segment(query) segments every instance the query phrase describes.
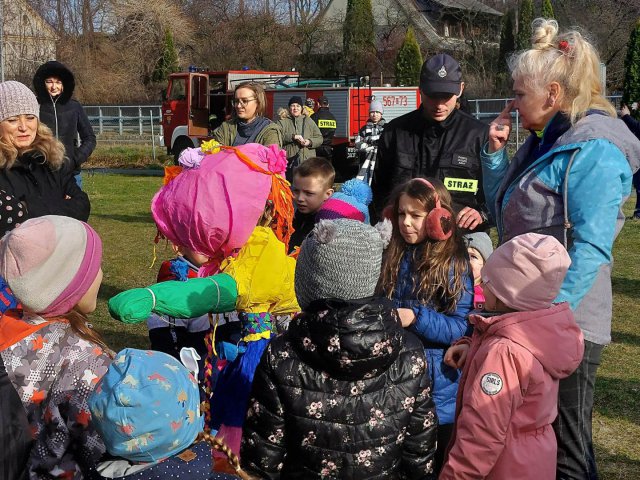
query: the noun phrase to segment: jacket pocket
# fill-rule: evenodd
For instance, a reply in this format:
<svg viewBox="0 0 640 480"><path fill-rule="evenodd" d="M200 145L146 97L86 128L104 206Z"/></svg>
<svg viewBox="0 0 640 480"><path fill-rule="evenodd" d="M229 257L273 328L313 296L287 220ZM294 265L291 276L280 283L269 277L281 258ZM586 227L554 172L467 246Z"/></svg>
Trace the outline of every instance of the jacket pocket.
<svg viewBox="0 0 640 480"><path fill-rule="evenodd" d="M444 183L445 188L451 192L455 192L458 194L470 194L475 195L480 188L481 176L480 160L471 154L463 152L455 152L442 161L439 173L440 180Z"/></svg>
<svg viewBox="0 0 640 480"><path fill-rule="evenodd" d="M417 158L415 154L411 153L407 153L398 151L396 157L396 168L400 170L408 170L410 174L414 169Z"/></svg>

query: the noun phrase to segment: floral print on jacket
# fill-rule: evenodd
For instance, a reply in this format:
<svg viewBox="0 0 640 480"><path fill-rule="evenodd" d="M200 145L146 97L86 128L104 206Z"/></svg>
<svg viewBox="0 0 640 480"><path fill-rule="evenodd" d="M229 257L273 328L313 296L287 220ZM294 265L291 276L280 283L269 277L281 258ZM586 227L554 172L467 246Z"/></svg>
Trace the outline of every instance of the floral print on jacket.
<svg viewBox="0 0 640 480"><path fill-rule="evenodd" d="M292 321L287 332L271 341L257 369L243 433L242 458L244 467L261 478L276 479L283 478L318 479L341 478L360 479L431 478L437 421L423 346L415 336L401 327L389 301L368 299L356 302L334 300L318 301Z"/></svg>

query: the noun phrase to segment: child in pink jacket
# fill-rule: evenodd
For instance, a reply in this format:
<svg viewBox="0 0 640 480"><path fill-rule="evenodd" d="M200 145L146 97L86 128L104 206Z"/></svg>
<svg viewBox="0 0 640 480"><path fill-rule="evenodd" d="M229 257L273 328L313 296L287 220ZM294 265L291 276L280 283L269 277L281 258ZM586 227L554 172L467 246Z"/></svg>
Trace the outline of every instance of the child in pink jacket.
<svg viewBox="0 0 640 480"><path fill-rule="evenodd" d="M444 361L455 369L464 366L456 403L456 421L447 459L438 479L555 479L557 443L551 424L557 417L558 380L568 376L578 367L583 355L583 336L567 303L553 304L571 261L565 249L554 237L530 233L516 237L502 245L490 256L482 271L487 315L471 315L469 321L475 326L470 345L468 340L449 348Z"/></svg>

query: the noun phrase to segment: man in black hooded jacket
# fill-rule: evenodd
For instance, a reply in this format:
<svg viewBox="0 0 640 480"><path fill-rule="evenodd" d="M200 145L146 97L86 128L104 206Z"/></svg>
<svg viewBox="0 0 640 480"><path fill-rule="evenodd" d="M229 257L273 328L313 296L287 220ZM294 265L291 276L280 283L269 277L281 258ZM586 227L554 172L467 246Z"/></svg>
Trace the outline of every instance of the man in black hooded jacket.
<svg viewBox="0 0 640 480"><path fill-rule="evenodd" d="M75 79L71 71L62 63L55 61L49 61L39 67L34 76L33 83L37 98L40 105L40 121L47 125L56 137L64 144L67 158L66 170L76 176L77 184L81 186L80 170L82 163L86 162L96 146L96 138L87 116L81 104L72 97L75 87ZM78 134L80 138L80 143L78 143Z"/></svg>

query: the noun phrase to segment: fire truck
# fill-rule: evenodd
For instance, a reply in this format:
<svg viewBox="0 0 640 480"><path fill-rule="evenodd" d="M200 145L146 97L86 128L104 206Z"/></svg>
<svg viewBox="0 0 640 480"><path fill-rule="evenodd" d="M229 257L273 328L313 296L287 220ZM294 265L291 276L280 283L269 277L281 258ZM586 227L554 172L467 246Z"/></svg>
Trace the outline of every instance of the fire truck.
<svg viewBox="0 0 640 480"><path fill-rule="evenodd" d="M369 105L372 100L377 99L383 103L385 120L389 121L417 108L420 103L419 87L370 87L364 79L356 78L337 80L302 80L297 72L274 72L251 70L230 70L226 71L194 71L171 74L162 107L162 118L163 140L169 154L173 154L176 161L180 153L186 148L199 146L201 142L210 139L211 132L231 115L234 89L240 83L247 81L257 81L265 86L267 101L266 116L276 121L278 109L287 106L289 98L295 95L316 100L323 96L329 100L330 110L336 118L337 126L333 141L335 162L354 157L353 141L359 130L367 122Z"/></svg>

